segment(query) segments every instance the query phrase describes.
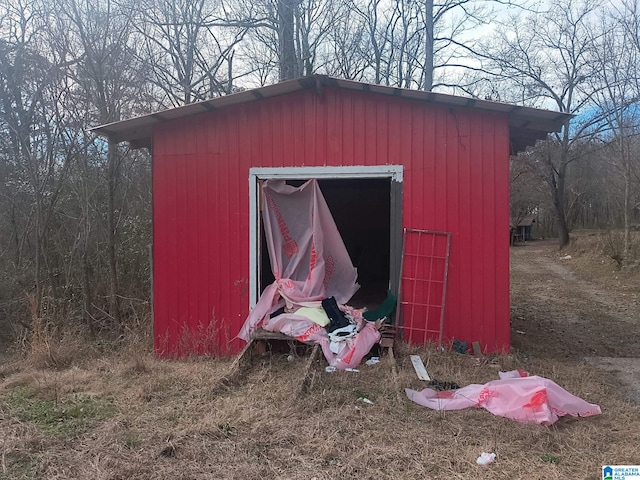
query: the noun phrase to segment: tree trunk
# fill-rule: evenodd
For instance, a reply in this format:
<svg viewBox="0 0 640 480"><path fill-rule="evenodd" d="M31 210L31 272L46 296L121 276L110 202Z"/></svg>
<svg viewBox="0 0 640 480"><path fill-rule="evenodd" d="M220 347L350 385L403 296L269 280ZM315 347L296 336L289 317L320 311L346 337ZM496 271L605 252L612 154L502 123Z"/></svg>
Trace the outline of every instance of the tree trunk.
<svg viewBox="0 0 640 480"><path fill-rule="evenodd" d="M14 238L15 253L15 257L14 261L17 268L19 268L21 264L21 245L18 225L17 223L15 202L14 204L12 201L10 211L10 220L13 232L12 238Z"/></svg>
<svg viewBox="0 0 640 480"><path fill-rule="evenodd" d="M297 78L299 75L297 69L298 64L296 57L294 35L294 12L295 0L278 0L278 20L279 26L278 31L280 56L280 81Z"/></svg>
<svg viewBox="0 0 640 480"><path fill-rule="evenodd" d="M82 170L83 178L81 182L82 200L81 210L83 215L82 224L82 252L81 256L82 266L83 317L84 322L89 328L92 335L97 333L97 327L91 314L92 304L91 279L91 268L89 259L90 253L90 233L91 229L90 214L90 197L87 184L89 178L86 158L83 158Z"/></svg>
<svg viewBox="0 0 640 480"><path fill-rule="evenodd" d="M115 199L116 180L117 172L117 153L115 140L109 139L108 146L107 160L108 164L108 209L107 213L108 229L108 249L109 267L110 301L110 308L112 317L115 324L116 328L121 328L120 304L119 299L119 288L117 270L116 245Z"/></svg>
<svg viewBox="0 0 640 480"><path fill-rule="evenodd" d="M553 199L558 225L559 249L562 249L569 244L569 232L566 217L564 196L565 188L566 168L566 164L562 164L558 170L554 192L554 197Z"/></svg>
<svg viewBox="0 0 640 480"><path fill-rule="evenodd" d="M82 257L82 280L83 302L83 318L84 322L89 328L92 335L97 333L97 327L91 315L92 298L91 295L90 268L87 248L85 245Z"/></svg>
<svg viewBox="0 0 640 480"><path fill-rule="evenodd" d="M425 0L425 58L424 69L423 90L428 91L432 90L433 84L434 56L434 36L433 13L434 4L433 0Z"/></svg>
<svg viewBox="0 0 640 480"><path fill-rule="evenodd" d="M34 271L35 293L35 310L37 315L41 316L42 297L43 293L41 276L42 242L41 230L42 216L42 208L39 193L35 191L36 201L35 233L34 237L35 245L35 250L34 254L35 260ZM38 187L36 183L35 188L37 190Z"/></svg>
<svg viewBox="0 0 640 480"><path fill-rule="evenodd" d="M621 142L621 156L624 175L624 232L623 239L624 245L623 252L623 256L626 260L629 251L630 241L630 190L631 164L629 156L629 152L625 147L625 137L622 135Z"/></svg>

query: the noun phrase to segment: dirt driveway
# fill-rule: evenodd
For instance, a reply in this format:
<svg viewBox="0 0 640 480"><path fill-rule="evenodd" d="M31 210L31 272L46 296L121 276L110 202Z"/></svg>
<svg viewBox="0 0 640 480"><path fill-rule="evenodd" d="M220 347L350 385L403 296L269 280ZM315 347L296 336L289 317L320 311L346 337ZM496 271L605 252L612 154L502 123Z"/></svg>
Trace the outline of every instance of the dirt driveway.
<svg viewBox="0 0 640 480"><path fill-rule="evenodd" d="M618 279L612 267L608 268L575 258L566 258L558 252L555 241L534 241L511 249L512 347L524 354L540 358L555 358L565 361L587 361L597 367L612 373L615 379L625 387L636 401L640 401L640 285L631 279L625 283Z"/></svg>

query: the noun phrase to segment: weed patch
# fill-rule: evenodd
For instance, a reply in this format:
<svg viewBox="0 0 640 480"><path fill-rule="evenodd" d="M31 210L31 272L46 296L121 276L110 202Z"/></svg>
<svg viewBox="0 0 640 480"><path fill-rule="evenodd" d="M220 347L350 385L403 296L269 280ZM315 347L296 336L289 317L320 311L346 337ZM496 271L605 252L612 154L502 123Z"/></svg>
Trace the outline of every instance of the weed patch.
<svg viewBox="0 0 640 480"><path fill-rule="evenodd" d="M143 440L137 433L131 432L126 432L123 437L122 440L124 447L131 450L135 450L139 448L142 444Z"/></svg>
<svg viewBox="0 0 640 480"><path fill-rule="evenodd" d="M111 416L116 412L113 403L83 395L77 395L73 398L63 401L57 401L39 398L35 390L25 386L20 386L0 397L0 404L6 410L21 421L36 425L44 434L62 438L74 437L85 431L97 421L105 419Z"/></svg>
<svg viewBox="0 0 640 480"><path fill-rule="evenodd" d="M560 459L556 456L552 454L542 454L541 459L542 461L556 465L560 463Z"/></svg>

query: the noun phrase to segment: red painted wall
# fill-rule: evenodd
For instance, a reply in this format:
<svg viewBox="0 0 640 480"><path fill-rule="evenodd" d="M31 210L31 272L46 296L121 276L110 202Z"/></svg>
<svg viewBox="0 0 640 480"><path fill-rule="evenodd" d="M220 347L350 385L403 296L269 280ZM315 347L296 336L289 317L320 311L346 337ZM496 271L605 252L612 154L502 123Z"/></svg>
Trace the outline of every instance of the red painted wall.
<svg viewBox="0 0 640 480"><path fill-rule="evenodd" d="M249 311L249 167L383 165L404 165L403 206L403 227L452 231L445 339L477 340L491 352L509 346L509 247L508 243L509 161L509 133L506 115L469 109L454 109L411 100L325 87L320 95L314 90L305 90L279 97L238 105L157 126L153 142L154 291L155 351L160 355L181 355L189 353L234 353L245 343L235 338Z"/></svg>

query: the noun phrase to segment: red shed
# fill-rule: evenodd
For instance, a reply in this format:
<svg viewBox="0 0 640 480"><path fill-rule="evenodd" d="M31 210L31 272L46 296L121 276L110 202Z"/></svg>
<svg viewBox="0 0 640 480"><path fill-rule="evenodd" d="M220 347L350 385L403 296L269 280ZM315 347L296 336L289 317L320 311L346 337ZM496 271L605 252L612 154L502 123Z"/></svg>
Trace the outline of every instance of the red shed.
<svg viewBox="0 0 640 480"><path fill-rule="evenodd" d="M444 338L479 342L487 352L508 348L510 342L509 269L509 155L560 129L569 116L562 113L440 94L360 83L313 75L99 127L95 130L116 140L151 149L153 160L153 299L155 351L159 355L237 352L245 342L235 338L263 288L272 281L259 215L259 185L263 179L281 178L293 184L316 177L354 264L358 269L361 288L353 302L367 305L383 299L389 286L397 294L402 256L402 228L431 230L451 233Z"/></svg>

